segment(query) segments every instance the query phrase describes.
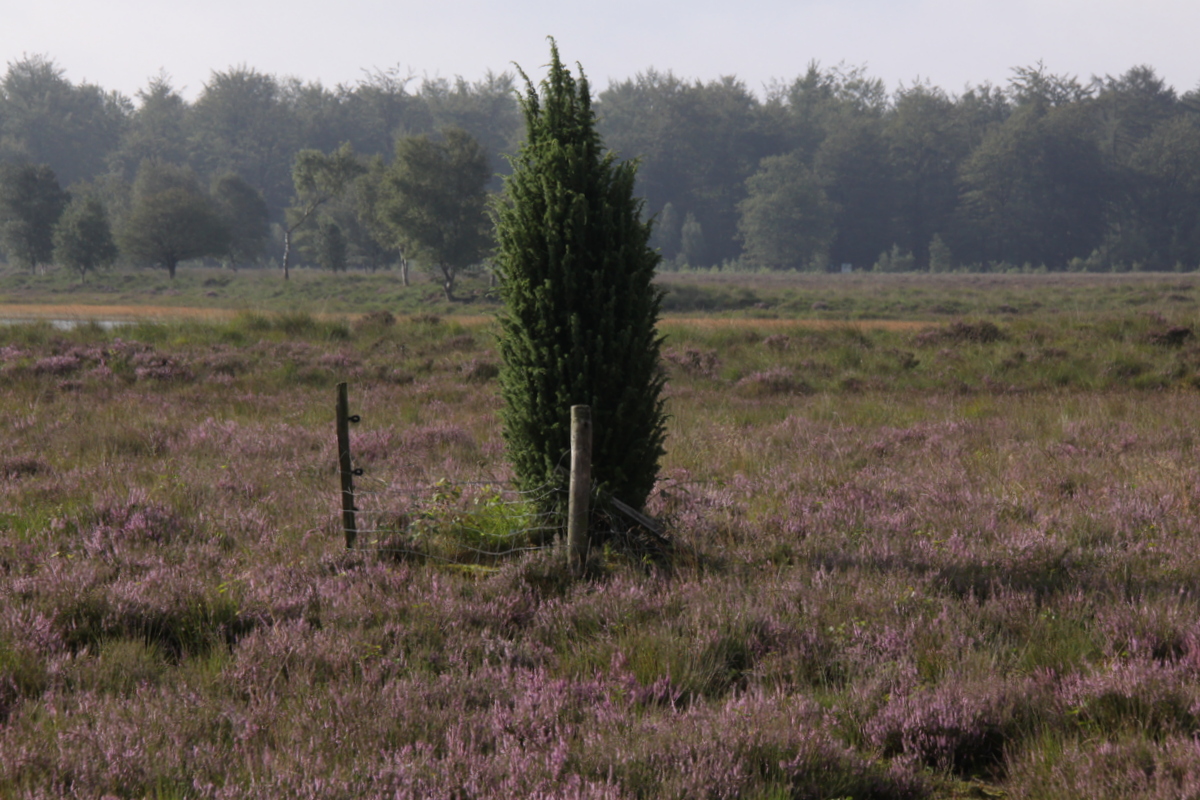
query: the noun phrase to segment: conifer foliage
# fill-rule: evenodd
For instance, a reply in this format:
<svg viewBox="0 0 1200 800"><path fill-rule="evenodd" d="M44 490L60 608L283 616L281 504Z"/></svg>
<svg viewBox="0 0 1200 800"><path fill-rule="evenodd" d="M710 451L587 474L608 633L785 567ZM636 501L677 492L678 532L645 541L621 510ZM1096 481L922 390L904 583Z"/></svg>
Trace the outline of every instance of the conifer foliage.
<svg viewBox="0 0 1200 800"><path fill-rule="evenodd" d="M606 153L597 133L587 80L581 70L577 81L563 65L552 40L549 73L538 90L525 74L526 91L520 102L528 131L495 209L498 248L496 258L504 304L500 340L504 435L519 483L526 488L563 483L570 447L570 407L577 403L593 407L593 479L611 495L640 509L655 482L665 434L659 337L656 328L662 293L651 283L660 256L648 247L651 225L642 221L642 201L634 197L636 165Z"/></svg>

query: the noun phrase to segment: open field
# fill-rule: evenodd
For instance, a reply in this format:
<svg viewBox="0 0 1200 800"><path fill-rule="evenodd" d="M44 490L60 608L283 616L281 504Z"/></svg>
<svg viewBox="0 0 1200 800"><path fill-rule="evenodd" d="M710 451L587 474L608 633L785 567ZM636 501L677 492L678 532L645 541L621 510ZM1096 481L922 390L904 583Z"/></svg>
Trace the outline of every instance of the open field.
<svg viewBox="0 0 1200 800"><path fill-rule="evenodd" d="M57 330L45 322L0 328L0 797L941 798L1174 798L1200 795L1200 462L1200 319L1192 276L972 276L892 283L893 299L863 282L734 283L672 277L706 298L751 291L765 307L675 310L663 324L670 418L668 452L650 511L665 520L675 548L668 553L614 540L595 555L586 580L565 578L559 552L498 532L521 512L495 502L508 474L498 429L493 323L469 303L464 318L352 316L350 309L231 307L212 317ZM333 387L350 382L354 454L363 474L364 549L347 553L339 530ZM881 324L818 307L841 302L858 310L908 302ZM21 296L6 287L0 301L92 305L93 297ZM958 297L971 313L930 317L930 305Z"/></svg>
<svg viewBox="0 0 1200 800"><path fill-rule="evenodd" d="M666 292L663 309L670 314L755 318L817 319L834 321L877 320L948 321L963 317L986 316L1007 319L1088 316L1136 312L1195 313L1200 285L1200 274L929 274L665 273L659 282ZM140 306L202 310L352 315L384 310L394 314L491 315L499 308L496 293L482 277L465 277L457 291L460 301L448 304L439 287L417 272L410 287L402 286L399 275L391 272L338 274L298 268L286 283L276 270L261 269L237 271L183 266L173 281L157 270L124 270L90 276L85 283L60 269L41 276L12 270L0 271L0 306Z"/></svg>

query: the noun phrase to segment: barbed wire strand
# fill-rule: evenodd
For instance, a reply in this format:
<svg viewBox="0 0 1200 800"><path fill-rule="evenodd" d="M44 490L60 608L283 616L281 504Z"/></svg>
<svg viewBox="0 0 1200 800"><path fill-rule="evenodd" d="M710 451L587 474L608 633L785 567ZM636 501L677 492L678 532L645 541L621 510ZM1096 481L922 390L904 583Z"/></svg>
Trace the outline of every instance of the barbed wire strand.
<svg viewBox="0 0 1200 800"><path fill-rule="evenodd" d="M482 559L495 560L514 555L553 549L554 543L500 549L482 547L469 543L472 538L488 540L501 544L558 532L560 525L551 523L555 514L530 511L542 501L562 493L564 487L548 484L523 491L502 480L430 480L398 485L376 476L357 475L360 482L366 481L372 488L355 487L356 506L361 499L406 499L405 508L357 508L358 517L368 524L355 527L358 535L374 538L362 550L389 555L406 555L449 564L477 564ZM506 513L534 522L504 533L469 524L468 520L474 514L496 514L502 519ZM445 538L444 546L458 554L473 554L472 560L436 552L428 548L406 547L396 542L394 537L432 538L440 534ZM387 518L406 521L404 525L390 526L383 522ZM439 532L439 523L446 528ZM470 489L489 490L475 492Z"/></svg>
<svg viewBox="0 0 1200 800"><path fill-rule="evenodd" d="M449 564L475 565L479 563L416 547L406 547L395 542L395 537L444 538L443 546L458 553L469 553L495 560L518 554L550 550L556 546L551 536L546 544L512 547L502 550L473 546L470 538L488 539L500 543L557 533L562 529L554 514L529 510L545 500L564 493L566 487L550 483L526 491L513 486L510 480L420 480L410 483L397 484L376 476L361 474L357 478L370 484L372 488L355 487L355 500L369 498L382 502L404 498L403 508L357 508L357 512L368 525L356 527L358 534L375 540L357 549L388 555L402 554ZM548 523L529 525L503 533L466 524L471 516L478 513L523 516ZM686 492L691 487L726 487L729 482L722 480L665 478L661 490ZM390 526L383 522L387 517L405 524ZM469 489L485 489L491 492L473 492Z"/></svg>

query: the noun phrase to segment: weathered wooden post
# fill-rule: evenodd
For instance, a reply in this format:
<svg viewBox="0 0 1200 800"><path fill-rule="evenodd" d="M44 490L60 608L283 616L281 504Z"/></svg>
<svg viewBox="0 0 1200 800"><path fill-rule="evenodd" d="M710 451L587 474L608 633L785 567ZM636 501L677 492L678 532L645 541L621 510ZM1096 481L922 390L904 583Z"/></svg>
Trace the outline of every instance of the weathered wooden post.
<svg viewBox="0 0 1200 800"><path fill-rule="evenodd" d="M571 406L571 456L567 540L568 561L571 568L576 574L581 574L588 554L588 510L591 482L592 442L592 423L590 406L584 405Z"/></svg>
<svg viewBox="0 0 1200 800"><path fill-rule="evenodd" d="M349 435L349 425L352 419L349 413L348 394L348 383L342 382L337 385L337 432L342 501L342 521L347 549L354 548L357 534L355 514L353 476Z"/></svg>

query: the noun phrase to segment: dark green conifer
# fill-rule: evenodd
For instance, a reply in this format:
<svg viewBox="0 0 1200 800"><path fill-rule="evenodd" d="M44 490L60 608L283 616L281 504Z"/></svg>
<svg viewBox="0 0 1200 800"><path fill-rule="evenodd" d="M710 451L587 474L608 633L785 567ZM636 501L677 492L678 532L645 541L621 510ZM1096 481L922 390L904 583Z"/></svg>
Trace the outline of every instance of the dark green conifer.
<svg viewBox="0 0 1200 800"><path fill-rule="evenodd" d="M527 89L521 103L528 132L495 210L498 249L496 259L505 307L501 319L502 386L504 435L519 484L528 489L565 482L561 470L569 466L571 405L590 404L593 418L593 477L610 495L641 509L655 481L665 435L659 336L656 329L662 294L652 283L659 256L648 245L652 226L642 220L642 201L634 197L636 165L605 152L595 125L587 79L581 71L577 82L563 66L552 40L550 70L539 91L523 72Z"/></svg>

